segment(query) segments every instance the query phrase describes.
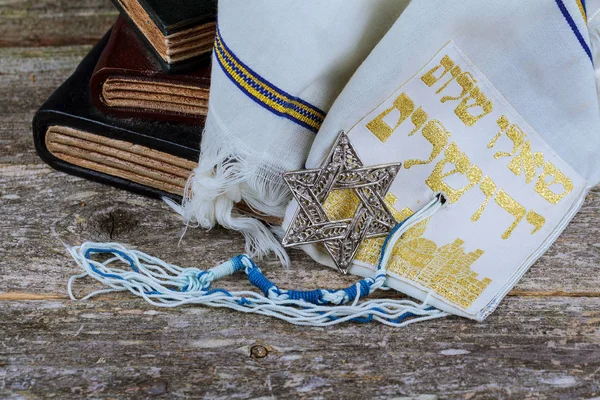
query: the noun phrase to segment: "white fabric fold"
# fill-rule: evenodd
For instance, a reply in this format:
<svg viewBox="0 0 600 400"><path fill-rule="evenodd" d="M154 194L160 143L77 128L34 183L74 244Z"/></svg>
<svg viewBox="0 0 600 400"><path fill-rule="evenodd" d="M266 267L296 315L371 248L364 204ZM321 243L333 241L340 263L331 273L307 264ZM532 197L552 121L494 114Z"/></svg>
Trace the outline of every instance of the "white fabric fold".
<svg viewBox="0 0 600 400"><path fill-rule="evenodd" d="M271 216L283 217L290 196L281 178L283 172L303 168L310 147L325 114L352 74L405 8L408 0L310 0L296 1L262 0L253 1L221 0L219 4L218 37L214 54L209 112L203 137L199 165L190 179L183 205L183 214L187 222L209 228L217 224L242 232L247 240L246 251L253 256L261 256L274 250L285 265L288 261L284 251L266 226L257 220L237 214L233 209L234 203L242 200L258 212ZM310 118L304 121L305 112Z"/></svg>
<svg viewBox="0 0 600 400"><path fill-rule="evenodd" d="M391 103L405 88L415 102L409 113L419 106L447 126L453 126L439 154L432 153L432 143L423 139L408 149L418 155L432 154L432 160L400 171L398 177L404 187L392 186L400 199L391 204L397 211L416 210L434 193L432 181L426 181L433 169L452 157L448 145L456 141L469 158L468 167L477 164L484 170L481 176L472 170L473 192L451 204L408 242L399 244L397 257L403 271L420 269L435 274L427 260L433 252L447 251L452 244L464 262L456 273L447 265L448 276L458 282L463 279L481 287L471 292L479 297L467 301L445 284L391 270L388 285L445 311L477 320L486 318L527 270L557 238L579 209L589 189L600 182L600 114L596 81L599 75L592 62L599 59L597 12L592 17L588 27L582 4L576 0L548 0L524 3L520 0L441 2L414 0L355 73L331 108L311 149L306 168L318 168L341 130L346 131L364 162L378 163L407 160L393 159L393 146L421 137L407 128L419 120L408 118L402 129L402 139L375 136L365 125L381 111L383 124L395 131L406 116L400 106ZM435 90L443 91L439 85L432 89L421 80L435 59L437 79L442 70L440 59L449 50L459 66L470 71L485 94L494 99L494 107L523 128L525 141L531 140L545 159L532 167L532 178L508 169L510 160L522 153L522 143L510 154L498 154L491 139L499 129L500 114L485 123L462 129L458 121L459 114L444 111L454 100L431 100ZM545 162L561 167L574 184L566 198L544 202L542 194ZM331 265L330 259L318 246L310 245L304 249L319 263ZM357 261L349 272L367 276L373 269L369 262ZM496 233L499 225L508 227L516 216L518 224L501 238ZM489 175L495 182L493 190L478 186ZM499 247L506 249L503 257L489 258ZM464 217L463 223L446 225L440 221L457 221ZM284 227L288 224L294 208L292 203ZM479 133L469 144L464 137ZM535 206L522 212L521 203ZM452 168L447 165L443 172L451 174ZM474 206L467 215L464 205ZM417 174L418 168L431 168ZM404 146L398 153L407 152Z"/></svg>
<svg viewBox="0 0 600 400"><path fill-rule="evenodd" d="M307 168L314 168L320 164L340 130L348 130L361 118L381 103L425 65L438 50L451 39L464 51L495 86L537 131L541 133L545 141L585 178L593 185L600 181L600 118L593 64L585 52L557 4L558 0L547 0L524 3L518 0L496 0L483 2L472 0L442 4L425 0L415 0L409 6L359 69L332 106L307 159ZM591 46L588 29L575 0L561 0L576 24L587 46Z"/></svg>

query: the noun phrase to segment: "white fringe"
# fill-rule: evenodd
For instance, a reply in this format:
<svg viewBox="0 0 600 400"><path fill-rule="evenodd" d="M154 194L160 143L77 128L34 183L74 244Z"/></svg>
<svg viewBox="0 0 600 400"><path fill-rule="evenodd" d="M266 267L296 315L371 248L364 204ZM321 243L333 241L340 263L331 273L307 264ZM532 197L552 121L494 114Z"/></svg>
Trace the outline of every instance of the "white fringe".
<svg viewBox="0 0 600 400"><path fill-rule="evenodd" d="M189 304L204 305L219 308L227 308L243 312L270 316L298 325L325 327L358 319L363 322L376 321L389 326L400 327L413 323L444 317L449 314L431 307L426 301L420 304L407 299L397 300L380 298L366 299L374 290L382 289L386 275L384 266L380 263L376 277L367 279L355 284L354 296L342 289L334 290L322 289L319 302L310 302L290 295L292 291L271 287L265 294L252 291L230 292L222 288L215 288L211 285L217 280L243 270L252 284L264 291L261 285L249 277L258 273L264 277L254 262L245 255L238 256L222 264L204 271L197 268L182 268L136 250L131 250L117 243L97 243L88 242L67 249L84 272L73 276L68 281L67 288L70 298L77 301L73 291L73 285L76 280L90 276L109 287L90 293L79 300L87 300L100 294L128 291L143 298L155 307L171 308ZM107 260L97 261L92 258L94 254L111 254ZM395 229L396 239L413 224L409 224L403 229ZM391 240L385 252L390 255L395 241ZM368 294L361 291L365 282L369 287Z"/></svg>
<svg viewBox="0 0 600 400"><path fill-rule="evenodd" d="M215 131L208 135L205 131L199 163L186 184L182 206L178 207L168 201L169 205L184 217L186 223L210 229L219 224L225 228L241 232L246 240L245 252L251 256L259 259L270 253L274 253L283 265L288 267L290 263L288 255L277 238L281 233L276 227L269 227L264 223L251 217L243 215L234 209L235 204L243 200L250 208L265 215L283 218L290 195L284 184L280 173L268 171L266 167L253 162L246 157L232 152L222 147L223 138L214 141Z"/></svg>

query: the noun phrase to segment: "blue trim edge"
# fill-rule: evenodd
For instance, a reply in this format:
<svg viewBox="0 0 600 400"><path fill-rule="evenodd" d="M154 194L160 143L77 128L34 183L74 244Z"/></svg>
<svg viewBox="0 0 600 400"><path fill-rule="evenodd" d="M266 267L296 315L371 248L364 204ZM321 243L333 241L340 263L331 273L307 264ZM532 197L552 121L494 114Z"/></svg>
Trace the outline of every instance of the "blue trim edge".
<svg viewBox="0 0 600 400"><path fill-rule="evenodd" d="M593 57L590 49L588 45L583 37L571 15L569 13L563 1L564 0L555 0L560 10L570 27L573 32L577 38L580 44L588 56L590 60L593 64Z"/></svg>

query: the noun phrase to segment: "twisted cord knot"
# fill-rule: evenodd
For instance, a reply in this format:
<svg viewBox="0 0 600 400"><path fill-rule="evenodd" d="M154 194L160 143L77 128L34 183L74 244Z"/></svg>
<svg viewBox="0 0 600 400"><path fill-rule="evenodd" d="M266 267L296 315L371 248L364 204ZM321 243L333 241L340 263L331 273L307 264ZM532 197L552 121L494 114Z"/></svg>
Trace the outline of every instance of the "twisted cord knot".
<svg viewBox="0 0 600 400"><path fill-rule="evenodd" d="M386 288L386 284L385 284L387 277L387 272L384 270L380 270L378 274L375 277L367 278L372 280L373 282L371 288L371 293L372 293L377 290L382 288Z"/></svg>
<svg viewBox="0 0 600 400"><path fill-rule="evenodd" d="M208 289L215 278L214 272L210 271L202 271L196 268L188 268L183 270L181 274L181 278L185 283L181 290L183 292L189 292L204 291Z"/></svg>
<svg viewBox="0 0 600 400"><path fill-rule="evenodd" d="M254 262L250 256L246 254L242 254L234 258L238 270L244 270L246 274L249 274L249 271L253 269L257 269L260 271L258 267Z"/></svg>
<svg viewBox="0 0 600 400"><path fill-rule="evenodd" d="M68 285L69 296L73 299L72 285L75 280L89 275L106 284L110 287L87 295L82 299L87 299L101 293L126 290L142 297L151 304L162 307L172 307L185 304L203 304L216 307L222 307L276 317L298 325L327 326L347 321L363 322L378 321L386 325L401 326L420 321L443 317L448 314L429 306L429 295L421 305L409 300L375 299L358 302L380 288L386 289L386 267L394 245L406 230L439 210L443 203L440 195L435 200L394 228L385 240L375 276L364 279L345 289L318 289L310 291L283 290L267 279L248 255L240 255L205 272L195 268L182 268L135 250L130 250L117 243L85 243L68 250L84 271L70 279ZM246 291L232 292L219 288L209 289L213 281L239 271L245 271L249 280L262 294ZM102 262L92 260L92 254L108 254L113 256ZM130 269L109 266L118 262L128 264Z"/></svg>

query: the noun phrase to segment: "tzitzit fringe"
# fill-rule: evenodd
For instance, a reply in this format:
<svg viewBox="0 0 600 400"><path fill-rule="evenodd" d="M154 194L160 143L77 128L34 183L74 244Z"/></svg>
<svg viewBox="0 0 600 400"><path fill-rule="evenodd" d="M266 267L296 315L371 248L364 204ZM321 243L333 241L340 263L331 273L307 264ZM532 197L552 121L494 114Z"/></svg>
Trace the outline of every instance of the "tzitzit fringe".
<svg viewBox="0 0 600 400"><path fill-rule="evenodd" d="M219 117L215 113L208 119L203 135L203 141L198 165L189 178L185 188L182 204L178 205L172 201L167 200L167 204L183 217L188 226L199 226L208 230L218 224L227 229L238 231L244 236L246 242L245 251L249 256L258 260L271 253L275 254L284 266L289 266L289 257L277 238L278 232L255 218L243 215L235 210L235 205L243 200L250 208L261 214L282 218L291 196L281 177L282 172L272 170L258 160L248 156L242 151L233 151L236 147L229 144L233 137L226 129Z"/></svg>
<svg viewBox="0 0 600 400"><path fill-rule="evenodd" d="M91 293L80 300L86 300L103 293L128 291L143 298L149 303L158 307L175 307L187 304L194 304L227 308L247 313L253 313L274 317L296 325L327 326L349 321L366 323L376 321L386 325L398 327L421 321L444 317L448 314L428 305L426 301L420 304L407 300L376 299L360 301L379 289L385 289L386 267L395 244L409 228L432 215L443 206L443 199L440 195L418 212L395 227L384 242L375 277L366 278L343 290L319 289L311 291L284 290L279 288L265 277L260 269L248 255L241 255L206 271L195 268L181 268L136 250L131 250L118 243L85 243L68 250L84 272L71 278L68 283L68 292L72 300L76 300L72 289L74 281L89 276L110 287ZM249 291L232 292L211 286L214 281L241 271L245 272L251 284L260 289L260 293ZM95 261L93 255L110 254L110 258L104 261ZM121 269L123 263L128 269Z"/></svg>

